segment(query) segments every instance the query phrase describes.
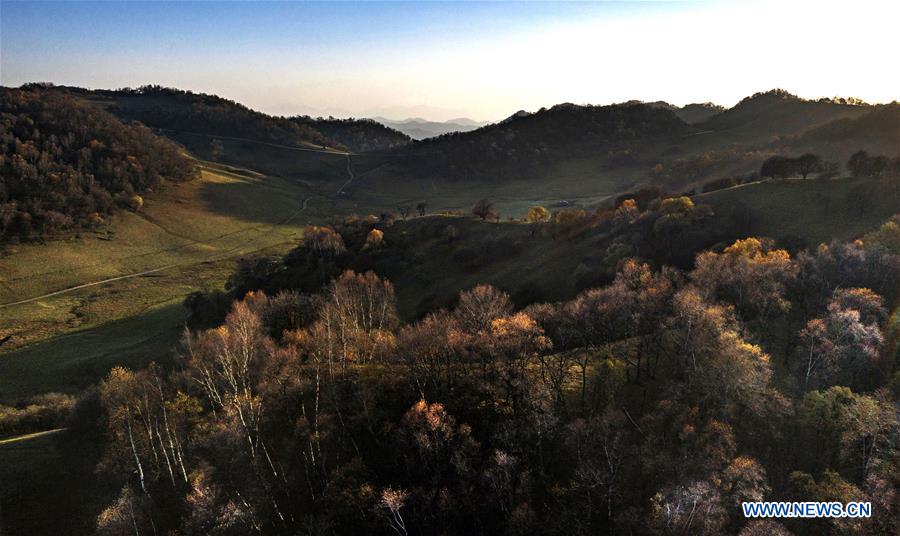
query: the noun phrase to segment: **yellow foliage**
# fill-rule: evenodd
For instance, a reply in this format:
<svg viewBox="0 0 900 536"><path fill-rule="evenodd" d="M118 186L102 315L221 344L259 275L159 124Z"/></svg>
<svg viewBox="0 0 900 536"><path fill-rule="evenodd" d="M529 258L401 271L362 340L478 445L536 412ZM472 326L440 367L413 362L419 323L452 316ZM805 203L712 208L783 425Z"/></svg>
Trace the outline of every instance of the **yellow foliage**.
<svg viewBox="0 0 900 536"><path fill-rule="evenodd" d="M663 214L688 213L692 211L695 205L689 197L685 196L667 198L662 201L660 205L660 210Z"/></svg>
<svg viewBox="0 0 900 536"><path fill-rule="evenodd" d="M381 247L384 243L384 234L382 230L377 229L373 229L368 233L363 249L375 249Z"/></svg>
<svg viewBox="0 0 900 536"><path fill-rule="evenodd" d="M549 210L542 206L534 206L529 209L526 218L528 222L535 223L540 223L549 221L550 217L550 213Z"/></svg>

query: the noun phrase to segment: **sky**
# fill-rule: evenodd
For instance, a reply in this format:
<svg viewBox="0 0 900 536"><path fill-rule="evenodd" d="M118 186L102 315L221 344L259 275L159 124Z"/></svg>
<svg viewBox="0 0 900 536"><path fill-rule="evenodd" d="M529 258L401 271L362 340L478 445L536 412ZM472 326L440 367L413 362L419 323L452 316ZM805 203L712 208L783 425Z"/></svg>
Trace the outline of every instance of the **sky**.
<svg viewBox="0 0 900 536"><path fill-rule="evenodd" d="M495 121L522 109L531 111L563 102L605 104L634 99L682 104L710 101L728 106L753 93L779 87L804 97L855 96L874 103L900 99L900 74L896 25L900 17L900 2L759 1L550 3L446 2L84 2L0 1L0 85L15 86L36 80L92 88L114 88L156 84L220 95L265 112L279 115L419 117L441 121L459 117Z"/></svg>

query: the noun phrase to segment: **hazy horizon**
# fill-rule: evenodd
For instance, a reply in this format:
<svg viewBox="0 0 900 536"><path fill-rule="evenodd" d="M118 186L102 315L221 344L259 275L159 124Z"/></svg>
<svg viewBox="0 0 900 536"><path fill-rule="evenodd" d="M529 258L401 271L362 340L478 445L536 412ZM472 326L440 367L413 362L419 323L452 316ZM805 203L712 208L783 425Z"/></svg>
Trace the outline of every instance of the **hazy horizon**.
<svg viewBox="0 0 900 536"><path fill-rule="evenodd" d="M402 119L419 117L436 122L465 117L478 121L498 121L521 109L531 111L561 103L606 104L630 100L665 101L678 105L710 101L727 107L756 92L780 87L805 98L852 96L871 102L890 102L899 96L890 92L900 87L900 72L889 67L894 46L891 25L900 13L897 5L879 6L876 17L863 1L849 11L828 3L779 3L779 17L772 17L769 2L497 3L267 3L17 2L1 1L0 14L0 83L9 87L37 81L94 88L113 88L154 84L219 95L271 114Z"/></svg>

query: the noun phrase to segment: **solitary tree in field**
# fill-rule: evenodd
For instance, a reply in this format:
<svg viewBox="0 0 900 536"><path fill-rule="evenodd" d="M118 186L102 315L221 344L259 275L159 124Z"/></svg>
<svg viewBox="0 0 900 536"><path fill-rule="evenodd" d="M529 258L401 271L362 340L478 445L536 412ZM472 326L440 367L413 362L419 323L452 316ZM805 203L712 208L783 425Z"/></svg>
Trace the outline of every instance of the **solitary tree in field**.
<svg viewBox="0 0 900 536"><path fill-rule="evenodd" d="M529 223L536 224L542 224L549 221L551 215L548 209L542 206L533 206L528 210L526 219ZM535 235L536 227L532 227L531 234L532 238Z"/></svg>
<svg viewBox="0 0 900 536"><path fill-rule="evenodd" d="M483 220L499 218L499 214L494 209L494 203L486 199L482 199L476 203L472 210L472 214Z"/></svg>
<svg viewBox="0 0 900 536"><path fill-rule="evenodd" d="M529 223L543 223L549 221L550 217L550 213L549 210L542 206L533 206L528 210L526 218Z"/></svg>
<svg viewBox="0 0 900 536"><path fill-rule="evenodd" d="M819 156L812 153L807 153L797 158L797 170L805 180L809 174L823 171L824 167L822 159Z"/></svg>

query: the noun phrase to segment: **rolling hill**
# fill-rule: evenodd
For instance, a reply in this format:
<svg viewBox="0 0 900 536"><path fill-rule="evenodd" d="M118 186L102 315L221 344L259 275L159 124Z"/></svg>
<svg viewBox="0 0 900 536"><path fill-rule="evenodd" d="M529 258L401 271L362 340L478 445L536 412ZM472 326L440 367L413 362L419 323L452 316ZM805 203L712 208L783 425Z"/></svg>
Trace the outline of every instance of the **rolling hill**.
<svg viewBox="0 0 900 536"><path fill-rule="evenodd" d="M769 91L755 94L744 99L734 106L696 125L700 130L712 130L720 143L766 144L782 136L798 135L808 130L839 119L860 117L872 108L867 105L845 104L831 100L805 100L780 89L774 89Z"/></svg>
<svg viewBox="0 0 900 536"><path fill-rule="evenodd" d="M42 240L62 234L95 227L120 208L138 209L143 202L141 194L160 188L164 181L187 181L195 176L193 163L183 155L177 146L140 125L126 125L107 112L88 105L66 93L38 87L25 89L4 89L0 95L0 243L23 240Z"/></svg>
<svg viewBox="0 0 900 536"><path fill-rule="evenodd" d="M426 140L392 152L397 162L396 171L410 175L438 176L446 179L468 181L512 181L538 175L552 165L565 160L599 156L610 166L628 165L640 159L639 152L660 141L667 142L692 133L693 129L675 116L671 111L643 105L582 106L571 104L560 104L529 115L516 114L503 122L486 126L470 132L449 134Z"/></svg>
<svg viewBox="0 0 900 536"><path fill-rule="evenodd" d="M714 104L709 102L705 103L694 103L678 108L675 112L682 120L689 124L693 124L700 123L726 110L723 106Z"/></svg>
<svg viewBox="0 0 900 536"><path fill-rule="evenodd" d="M889 156L900 156L900 103L894 102L889 104L870 107L865 113L854 118L842 118L809 130L790 143L798 150L818 150L843 160L858 150L865 150L873 154L881 154Z"/></svg>
<svg viewBox="0 0 900 536"><path fill-rule="evenodd" d="M104 90L94 92L78 91L86 97L102 99L110 111L125 120L136 120L152 128L178 133L197 133L212 136L237 137L298 147L329 148L357 152L388 149L409 143L409 136L370 120L338 119L315 119L307 116L275 117L251 109L233 101L216 96L157 86L144 86L136 89Z"/></svg>

